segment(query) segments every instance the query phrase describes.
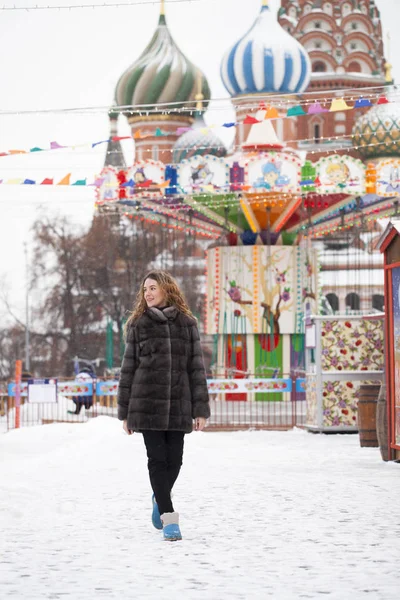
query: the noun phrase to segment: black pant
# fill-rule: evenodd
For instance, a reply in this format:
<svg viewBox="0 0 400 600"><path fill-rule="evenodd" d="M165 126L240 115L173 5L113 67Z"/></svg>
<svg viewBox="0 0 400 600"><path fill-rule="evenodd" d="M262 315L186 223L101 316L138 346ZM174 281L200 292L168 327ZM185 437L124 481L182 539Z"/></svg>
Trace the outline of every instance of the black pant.
<svg viewBox="0 0 400 600"><path fill-rule="evenodd" d="M182 463L184 440L184 432L178 431L142 431L147 452L149 473L151 485L158 505L160 514L174 512L171 497L171 491L180 471Z"/></svg>

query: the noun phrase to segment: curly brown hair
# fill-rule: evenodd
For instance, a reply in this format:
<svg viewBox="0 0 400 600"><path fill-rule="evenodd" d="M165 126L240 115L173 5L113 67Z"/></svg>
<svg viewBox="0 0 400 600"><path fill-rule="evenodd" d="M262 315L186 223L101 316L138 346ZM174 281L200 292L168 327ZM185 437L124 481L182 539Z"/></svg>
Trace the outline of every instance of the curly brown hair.
<svg viewBox="0 0 400 600"><path fill-rule="evenodd" d="M159 285L164 293L166 305L169 306L174 306L181 312L193 318L195 318L187 304L183 294L176 281L168 272L160 270L153 270L146 274L141 283L132 312L126 322L124 328L125 338L129 327L147 310L147 304L144 295L144 286L147 279L155 280Z"/></svg>

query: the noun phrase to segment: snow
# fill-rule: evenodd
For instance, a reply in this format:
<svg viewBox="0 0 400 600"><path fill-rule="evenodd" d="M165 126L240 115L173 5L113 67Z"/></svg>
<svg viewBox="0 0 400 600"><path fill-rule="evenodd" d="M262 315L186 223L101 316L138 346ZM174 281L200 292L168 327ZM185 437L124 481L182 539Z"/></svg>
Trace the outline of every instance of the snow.
<svg viewBox="0 0 400 600"><path fill-rule="evenodd" d="M359 448L358 435L313 435L297 429L287 432L194 433L187 437L183 469L174 491L175 508L180 511L183 542L167 543L151 525L151 496L142 435L125 436L117 419L100 416L83 424L57 424L20 429L0 436L0 526L1 530L0 595L2 600L10 598L36 600L64 598L77 600L108 598L175 599L181 596L188 599L290 599L327 597L340 600L369 598L387 600L398 598L399 515L398 500L400 491L399 464L382 462L377 448Z"/></svg>

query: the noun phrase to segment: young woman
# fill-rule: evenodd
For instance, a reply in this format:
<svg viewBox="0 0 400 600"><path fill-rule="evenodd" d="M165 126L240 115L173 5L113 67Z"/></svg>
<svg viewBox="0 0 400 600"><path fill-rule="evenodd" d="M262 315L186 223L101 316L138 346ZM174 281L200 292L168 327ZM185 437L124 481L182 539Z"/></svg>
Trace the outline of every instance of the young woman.
<svg viewBox="0 0 400 600"><path fill-rule="evenodd" d="M118 418L123 421L123 428L128 433L142 432L147 452L149 476L153 492L153 504L152 523L158 529L163 529L164 540L181 540L178 513L174 511L171 499L171 491L181 469L185 433L192 432L194 420L195 430L202 431L210 414L208 391L198 329L195 319L190 311L176 282L171 275L163 271L152 271L144 278L139 291L134 309L126 325L126 347L121 369L118 393Z"/></svg>

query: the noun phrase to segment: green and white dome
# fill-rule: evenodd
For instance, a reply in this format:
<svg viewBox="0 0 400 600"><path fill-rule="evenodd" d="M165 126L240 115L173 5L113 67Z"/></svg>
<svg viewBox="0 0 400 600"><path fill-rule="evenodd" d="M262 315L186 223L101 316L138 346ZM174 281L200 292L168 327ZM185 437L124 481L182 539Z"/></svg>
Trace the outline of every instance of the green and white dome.
<svg viewBox="0 0 400 600"><path fill-rule="evenodd" d="M372 158L396 156L400 156L400 103L389 103L375 106L356 121L352 132L353 138L353 144L364 158Z"/></svg>
<svg viewBox="0 0 400 600"><path fill-rule="evenodd" d="M166 104L170 111L182 108L184 102L193 101L193 110L195 110L195 97L199 79L202 81L202 94L207 102L210 98L210 90L207 80L199 69L185 57L174 41L167 26L163 8L162 8L157 28L152 39L142 54L125 72L120 78L116 87L115 98L117 106L148 105L148 109L158 113L162 112L160 108L156 109L155 104ZM127 108L124 112L128 118L131 113Z"/></svg>

